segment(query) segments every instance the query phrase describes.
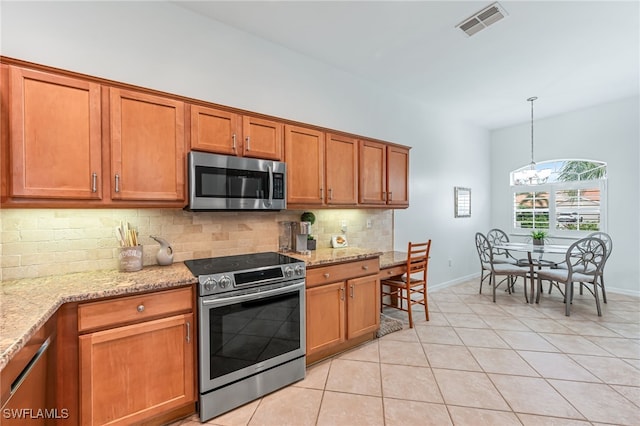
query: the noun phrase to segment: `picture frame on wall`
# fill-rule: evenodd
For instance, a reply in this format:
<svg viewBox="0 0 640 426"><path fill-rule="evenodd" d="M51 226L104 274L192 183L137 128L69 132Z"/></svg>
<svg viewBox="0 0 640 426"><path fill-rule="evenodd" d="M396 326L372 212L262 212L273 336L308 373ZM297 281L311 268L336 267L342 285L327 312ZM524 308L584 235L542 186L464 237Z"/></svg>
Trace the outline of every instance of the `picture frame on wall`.
<svg viewBox="0 0 640 426"><path fill-rule="evenodd" d="M454 187L454 217L458 218L467 217L471 217L471 188L459 187Z"/></svg>

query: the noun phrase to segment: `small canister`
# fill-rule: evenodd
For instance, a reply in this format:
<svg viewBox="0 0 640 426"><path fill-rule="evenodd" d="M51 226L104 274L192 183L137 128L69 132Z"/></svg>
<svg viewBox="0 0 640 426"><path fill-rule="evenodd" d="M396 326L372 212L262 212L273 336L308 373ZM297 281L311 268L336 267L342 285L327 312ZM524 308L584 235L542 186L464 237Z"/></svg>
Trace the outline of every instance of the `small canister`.
<svg viewBox="0 0 640 426"><path fill-rule="evenodd" d="M118 248L118 252L119 272L131 272L140 271L143 266L143 245L137 245L139 246L123 247Z"/></svg>

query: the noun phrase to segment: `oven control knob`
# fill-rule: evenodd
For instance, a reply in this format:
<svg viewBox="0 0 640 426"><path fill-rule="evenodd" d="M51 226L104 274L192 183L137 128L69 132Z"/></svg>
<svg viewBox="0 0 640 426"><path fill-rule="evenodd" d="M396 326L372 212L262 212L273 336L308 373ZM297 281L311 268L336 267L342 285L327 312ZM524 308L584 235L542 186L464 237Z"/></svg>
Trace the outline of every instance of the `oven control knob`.
<svg viewBox="0 0 640 426"><path fill-rule="evenodd" d="M294 271L293 270L291 267L286 267L284 270L285 275L287 278L291 278L293 274Z"/></svg>
<svg viewBox="0 0 640 426"><path fill-rule="evenodd" d="M303 276L305 271L305 268L303 266L299 265L298 264L295 268L295 274L299 276Z"/></svg>
<svg viewBox="0 0 640 426"><path fill-rule="evenodd" d="M220 279L219 283L219 287L223 289L224 289L230 286L231 285L231 281L229 277L228 276L224 276Z"/></svg>
<svg viewBox="0 0 640 426"><path fill-rule="evenodd" d="M206 278L203 284L206 291L210 291L216 288L217 284L217 282L214 278L210 277Z"/></svg>

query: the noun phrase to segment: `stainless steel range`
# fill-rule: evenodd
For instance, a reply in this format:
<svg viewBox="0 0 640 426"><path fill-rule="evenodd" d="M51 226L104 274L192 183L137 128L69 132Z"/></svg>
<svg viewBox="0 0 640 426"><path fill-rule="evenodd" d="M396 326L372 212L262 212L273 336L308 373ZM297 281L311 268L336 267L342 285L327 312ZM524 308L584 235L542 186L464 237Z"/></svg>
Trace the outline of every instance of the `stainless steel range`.
<svg viewBox="0 0 640 426"><path fill-rule="evenodd" d="M305 333L305 281L306 269L303 261L274 252L260 253L184 261L186 265L198 279L199 357L199 417L203 422L305 377L306 358Z"/></svg>

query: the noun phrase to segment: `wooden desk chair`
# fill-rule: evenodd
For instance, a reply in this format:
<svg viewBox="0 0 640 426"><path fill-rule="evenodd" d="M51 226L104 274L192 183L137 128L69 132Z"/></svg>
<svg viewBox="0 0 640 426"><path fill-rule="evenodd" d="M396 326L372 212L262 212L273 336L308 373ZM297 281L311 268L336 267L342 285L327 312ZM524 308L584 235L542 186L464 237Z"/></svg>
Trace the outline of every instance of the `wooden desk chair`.
<svg viewBox="0 0 640 426"><path fill-rule="evenodd" d="M424 306L426 319L428 322L429 318L427 295L427 278L428 264L431 240L425 243L408 243L406 270L406 274L399 277L393 277L381 281L381 293L382 305L391 307L408 312L409 327L413 329L412 305L419 304ZM391 302L385 303L385 296L389 296ZM414 294L419 294L418 298L412 298ZM384 290L386 285L389 290ZM403 306L406 300L406 308Z"/></svg>

